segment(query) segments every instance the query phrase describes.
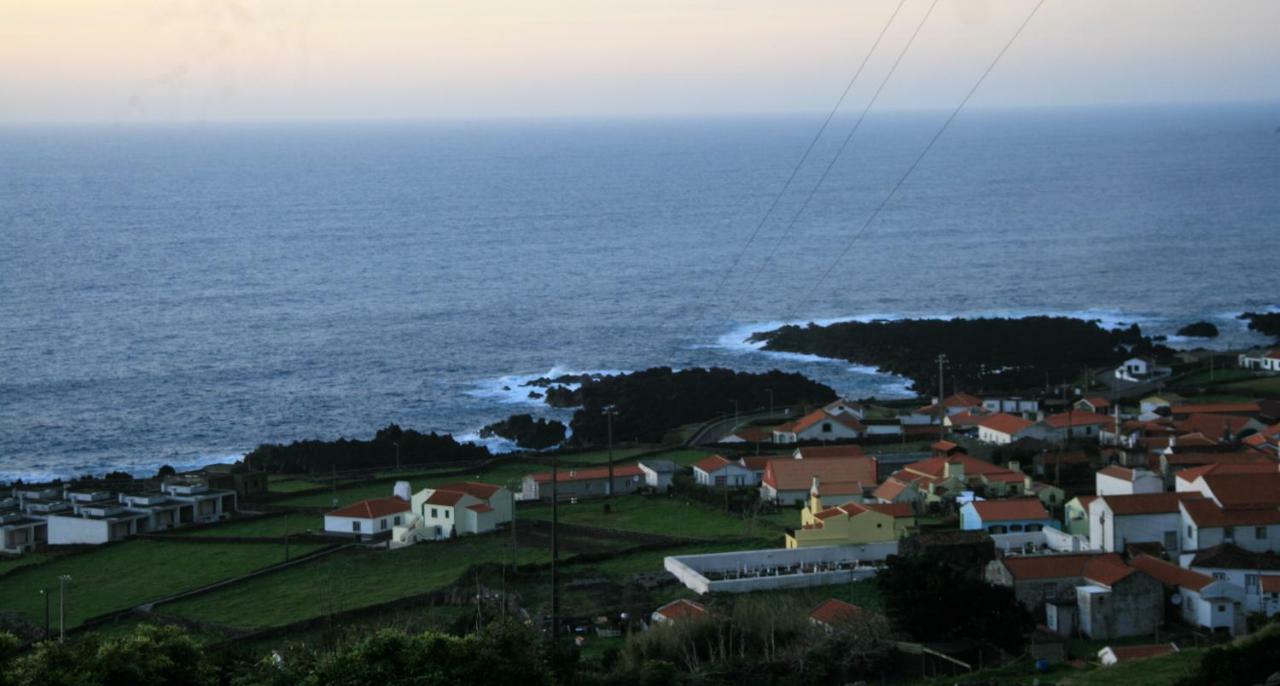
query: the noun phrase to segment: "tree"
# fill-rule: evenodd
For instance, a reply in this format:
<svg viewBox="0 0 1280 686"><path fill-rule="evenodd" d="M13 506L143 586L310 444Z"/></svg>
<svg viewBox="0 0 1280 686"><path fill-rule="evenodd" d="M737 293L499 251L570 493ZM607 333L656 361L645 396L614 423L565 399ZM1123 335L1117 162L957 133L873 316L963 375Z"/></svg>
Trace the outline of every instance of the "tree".
<svg viewBox="0 0 1280 686"><path fill-rule="evenodd" d="M130 686L134 684L165 686L197 686L211 682L211 673L200 646L191 638L177 628L145 625L125 635L101 640L91 637L72 643L42 642L30 653L13 661L4 674L8 680L0 682L17 686Z"/></svg>
<svg viewBox="0 0 1280 686"><path fill-rule="evenodd" d="M1032 616L1017 600L1011 589L990 584L947 564L935 552L911 556L891 556L875 580L885 599L886 607L898 630L920 641L931 641L976 638L985 640L1010 653L1019 653L1035 625Z"/></svg>
<svg viewBox="0 0 1280 686"><path fill-rule="evenodd" d="M163 478L176 475L176 470L172 465L165 464L160 467L157 472L157 478Z"/></svg>

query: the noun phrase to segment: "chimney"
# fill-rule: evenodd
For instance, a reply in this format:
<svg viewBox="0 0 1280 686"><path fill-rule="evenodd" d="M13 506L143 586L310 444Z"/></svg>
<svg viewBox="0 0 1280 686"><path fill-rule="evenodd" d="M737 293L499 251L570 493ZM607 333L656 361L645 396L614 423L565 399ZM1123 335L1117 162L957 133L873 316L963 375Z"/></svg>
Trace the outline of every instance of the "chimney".
<svg viewBox="0 0 1280 686"><path fill-rule="evenodd" d="M822 509L819 484L819 477L815 474L812 479L810 491L810 498L809 509L811 514L815 514Z"/></svg>
<svg viewBox="0 0 1280 686"><path fill-rule="evenodd" d="M953 477L959 480L965 480L965 470L962 462L957 461L955 462L947 462L944 467L944 477L949 478Z"/></svg>

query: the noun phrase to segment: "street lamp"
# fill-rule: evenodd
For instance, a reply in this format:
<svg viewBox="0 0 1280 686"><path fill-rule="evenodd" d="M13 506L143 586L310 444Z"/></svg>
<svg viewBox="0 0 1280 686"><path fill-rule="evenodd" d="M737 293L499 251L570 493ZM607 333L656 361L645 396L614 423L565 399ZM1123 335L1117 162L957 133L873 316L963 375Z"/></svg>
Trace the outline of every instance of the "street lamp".
<svg viewBox="0 0 1280 686"><path fill-rule="evenodd" d="M60 575L58 578L60 584L59 613L60 642L65 641L65 606L66 586L72 581L72 577L68 575Z"/></svg>
<svg viewBox="0 0 1280 686"><path fill-rule="evenodd" d="M606 488L606 499L611 498L614 488L614 459L612 443L612 418L616 412L616 408L612 404L604 408L603 413L606 417L607 423L608 469L608 480Z"/></svg>

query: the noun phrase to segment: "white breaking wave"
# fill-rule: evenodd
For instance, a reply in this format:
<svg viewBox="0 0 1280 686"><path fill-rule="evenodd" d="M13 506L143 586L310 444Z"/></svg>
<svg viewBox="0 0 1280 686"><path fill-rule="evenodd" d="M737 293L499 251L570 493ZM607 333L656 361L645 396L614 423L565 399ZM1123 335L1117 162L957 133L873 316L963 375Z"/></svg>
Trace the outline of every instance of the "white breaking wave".
<svg viewBox="0 0 1280 686"><path fill-rule="evenodd" d="M478 381L465 393L472 397L491 400L504 404L521 404L548 408L543 397L530 397L531 391L541 396L545 395L547 387L526 385L535 380L542 378L552 379L563 376L612 376L629 373L624 370L571 370L555 365L547 372L511 374ZM580 383L563 383L558 385L575 391L580 387Z"/></svg>

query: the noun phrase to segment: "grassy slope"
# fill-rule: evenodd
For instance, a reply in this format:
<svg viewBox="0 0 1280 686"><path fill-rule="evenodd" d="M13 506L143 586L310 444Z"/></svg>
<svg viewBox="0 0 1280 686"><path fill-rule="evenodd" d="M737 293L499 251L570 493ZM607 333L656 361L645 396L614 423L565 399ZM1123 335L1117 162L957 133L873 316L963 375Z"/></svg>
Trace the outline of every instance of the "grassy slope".
<svg viewBox="0 0 1280 686"><path fill-rule="evenodd" d="M509 538L496 536L482 536L444 544L422 544L398 550L358 549L341 552L306 564L209 593L162 606L159 611L193 619L249 628L273 626L393 600L397 598L426 592L451 584L472 564L486 561L501 562L510 560ZM541 562L550 558L544 550L521 549L519 563Z"/></svg>
<svg viewBox="0 0 1280 686"><path fill-rule="evenodd" d="M70 575L72 580L67 599L67 626L74 626L94 616L144 603L168 595L252 571L284 560L284 547L272 544L189 543L134 540L122 544L107 546L91 552L54 559L44 564L27 567L5 577L0 585L0 609L18 611L34 622L43 623L44 603L39 593L40 588L57 588L59 575ZM318 546L294 545L290 550L294 556L315 550Z"/></svg>
<svg viewBox="0 0 1280 686"><path fill-rule="evenodd" d="M604 502L599 500L584 501L577 504L561 504L559 514L561 522L630 531L702 538L741 538L748 537L777 539L777 545L782 546L782 533L762 519L752 528L748 522L736 516L712 509L703 504L674 497L651 497L632 495L614 498L610 503L611 513L604 514ZM538 505L518 508L518 518L548 520L552 517L550 505Z"/></svg>
<svg viewBox="0 0 1280 686"><path fill-rule="evenodd" d="M28 553L15 556L7 555L0 556L0 575L10 570L44 561L47 557L33 553Z"/></svg>
<svg viewBox="0 0 1280 686"><path fill-rule="evenodd" d="M239 521L233 520L210 527L187 532L176 531L180 534L204 537L280 537L304 533L309 530L318 533L323 533L323 517L318 515L291 514L283 516Z"/></svg>

